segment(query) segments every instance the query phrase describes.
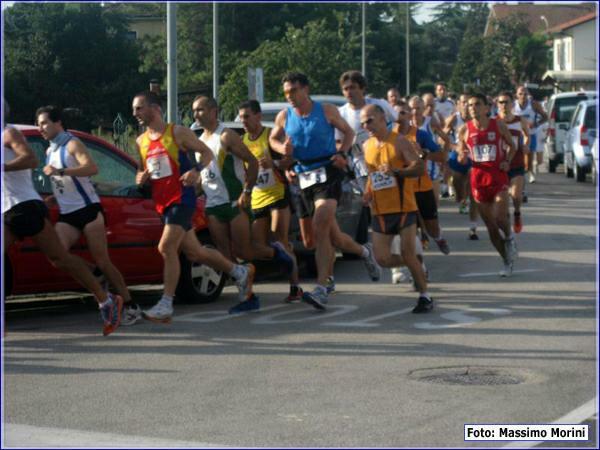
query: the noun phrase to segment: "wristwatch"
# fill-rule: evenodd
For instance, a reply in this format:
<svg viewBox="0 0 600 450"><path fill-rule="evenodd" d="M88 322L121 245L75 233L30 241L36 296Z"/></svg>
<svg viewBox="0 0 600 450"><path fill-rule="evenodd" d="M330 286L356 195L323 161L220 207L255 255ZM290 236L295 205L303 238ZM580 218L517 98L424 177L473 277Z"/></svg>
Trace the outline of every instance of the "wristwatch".
<svg viewBox="0 0 600 450"><path fill-rule="evenodd" d="M244 188L243 191L244 194L248 194L248 195L252 193L252 189L250 188Z"/></svg>
<svg viewBox="0 0 600 450"><path fill-rule="evenodd" d="M61 177L65 175L65 169L63 168L61 169L59 169L58 172L59 176L61 176Z"/></svg>

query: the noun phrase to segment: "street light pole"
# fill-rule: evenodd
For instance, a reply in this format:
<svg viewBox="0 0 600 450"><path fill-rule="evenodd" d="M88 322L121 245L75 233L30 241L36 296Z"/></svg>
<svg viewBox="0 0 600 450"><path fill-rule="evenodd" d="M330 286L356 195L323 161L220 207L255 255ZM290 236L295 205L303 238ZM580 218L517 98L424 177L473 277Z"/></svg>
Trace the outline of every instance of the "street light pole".
<svg viewBox="0 0 600 450"><path fill-rule="evenodd" d="M177 44L176 21L176 3L168 1L167 6L167 121L170 123L178 123L177 86Z"/></svg>
<svg viewBox="0 0 600 450"><path fill-rule="evenodd" d="M410 12L410 5L407 1L406 6L406 95L409 96L410 94L410 48L409 50L410 43L409 34Z"/></svg>
<svg viewBox="0 0 600 450"><path fill-rule="evenodd" d="M364 1L362 4L362 42L361 65L361 69L362 75L366 77L366 4Z"/></svg>
<svg viewBox="0 0 600 450"><path fill-rule="evenodd" d="M213 1L213 98L218 102L219 73L219 63L218 40L218 3Z"/></svg>

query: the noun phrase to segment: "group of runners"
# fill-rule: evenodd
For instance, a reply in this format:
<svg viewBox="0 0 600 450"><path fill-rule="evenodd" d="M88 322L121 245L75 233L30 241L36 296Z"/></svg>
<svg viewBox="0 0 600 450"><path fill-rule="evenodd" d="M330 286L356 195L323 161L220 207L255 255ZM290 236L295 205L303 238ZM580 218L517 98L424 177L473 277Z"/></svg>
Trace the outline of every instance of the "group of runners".
<svg viewBox="0 0 600 450"><path fill-rule="evenodd" d="M428 235L445 255L451 252L440 225L438 207L444 184L451 184L461 213L470 213L469 239L477 239L477 214L487 226L490 239L503 261L501 276L510 276L516 256L515 234L523 229L521 210L526 162L533 145L532 130L546 119L540 106L528 99L525 87L518 87L515 100L511 92L501 92L493 102L483 95L461 95L456 103L448 98L445 85L437 84L436 93L402 99L394 88L388 92L388 101L368 97L366 79L358 70L342 73L338 84L348 103L340 107L311 100L308 76L292 71L282 78L282 90L289 105L277 115L272 129L262 124L260 104L253 99L238 105L245 134L241 136L221 123L216 99L202 95L192 101L194 126L203 131L199 137L191 129L164 121L160 97L148 90L133 96L132 114L144 130L136 141L141 163L135 183L150 186L156 210L165 225L157 248L164 261L164 289L159 302L144 312L132 299L122 275L109 259L102 206L89 178L99 171L85 145L65 129L61 111L52 105L37 109L35 117L42 136L50 142L43 171L52 181L53 195L43 201L34 188L30 171L39 164L23 135L15 128L4 124L3 213L6 246L30 236L56 267L65 271L93 294L99 305L105 335L144 319L168 324L173 314L173 300L181 269L179 255L227 274L239 289L238 303L228 311L232 314L260 310L260 299L254 292L255 261L272 260L285 270L290 286L285 302L304 302L318 310L325 310L335 288L334 267L336 250L360 257L372 282L381 279L381 267L391 268L393 283L411 279L419 295L413 313L431 312L434 302L428 291L428 272L422 252ZM352 179L371 215L371 243L360 244L340 229L336 212L345 179ZM292 213L297 214L304 247L314 249L317 272L316 285L308 291L300 286L297 259L288 237ZM201 245L191 224L199 189L206 197L206 216L215 249ZM85 261L68 251L84 234L93 263ZM50 223L47 206L56 201L60 212L57 224ZM509 215L509 196L513 204L513 221Z"/></svg>

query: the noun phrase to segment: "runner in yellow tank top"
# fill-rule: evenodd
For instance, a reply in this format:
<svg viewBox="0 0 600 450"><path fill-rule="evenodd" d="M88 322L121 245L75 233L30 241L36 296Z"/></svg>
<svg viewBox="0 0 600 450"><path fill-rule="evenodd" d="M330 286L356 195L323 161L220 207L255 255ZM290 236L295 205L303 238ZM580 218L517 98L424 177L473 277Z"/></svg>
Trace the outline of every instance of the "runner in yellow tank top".
<svg viewBox="0 0 600 450"><path fill-rule="evenodd" d="M418 157L408 140L387 128L384 111L377 105L367 105L361 112L361 125L368 131L370 138L364 143L365 160L369 174L364 200L369 203L373 212L372 233L373 248L377 262L384 267L396 267L404 264L409 268L420 295L413 313L423 313L431 311L433 307L433 301L427 292L427 281L420 262L417 258L415 248L417 207L414 195L414 184L408 180L422 175L426 166ZM401 255L391 254L391 242L398 233L401 238Z"/></svg>
<svg viewBox="0 0 600 450"><path fill-rule="evenodd" d="M292 248L288 241L289 228L291 217L287 188L279 171L278 166L284 169L292 163L291 158L284 158L280 160L273 160L270 151L269 139L270 129L262 125L260 104L255 100L249 100L239 105L239 114L246 132L243 137L243 142L258 161L259 165L257 180L252 192L251 203L253 216L252 229L252 241L256 253L261 253L269 257L265 252L270 250L273 254L273 258L280 263L286 263L283 259L287 255L295 261L295 256ZM296 263L289 274L290 284L290 293L285 299L287 303L300 301L303 292L299 285L297 266Z"/></svg>

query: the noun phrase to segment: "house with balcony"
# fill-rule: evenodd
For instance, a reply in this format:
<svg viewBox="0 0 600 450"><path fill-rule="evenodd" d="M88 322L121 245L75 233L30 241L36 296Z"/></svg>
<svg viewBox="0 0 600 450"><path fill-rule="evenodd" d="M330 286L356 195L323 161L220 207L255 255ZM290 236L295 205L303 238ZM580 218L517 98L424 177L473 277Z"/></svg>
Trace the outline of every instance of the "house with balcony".
<svg viewBox="0 0 600 450"><path fill-rule="evenodd" d="M544 74L543 81L554 86L556 92L578 90L597 90L597 47L596 43L597 19L597 10L549 28L548 32L552 37L553 59L553 67Z"/></svg>

